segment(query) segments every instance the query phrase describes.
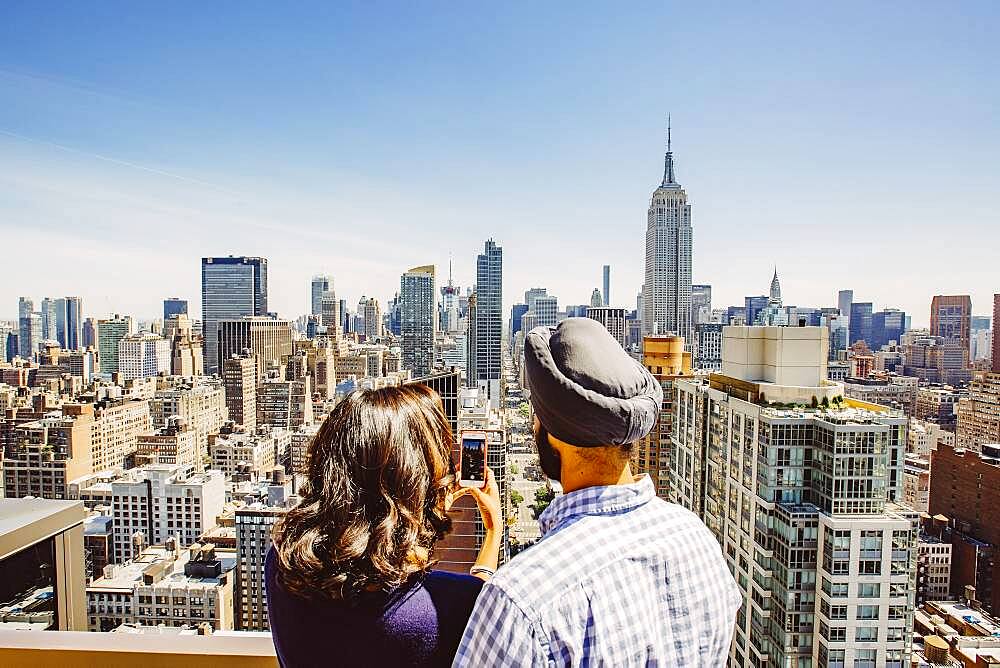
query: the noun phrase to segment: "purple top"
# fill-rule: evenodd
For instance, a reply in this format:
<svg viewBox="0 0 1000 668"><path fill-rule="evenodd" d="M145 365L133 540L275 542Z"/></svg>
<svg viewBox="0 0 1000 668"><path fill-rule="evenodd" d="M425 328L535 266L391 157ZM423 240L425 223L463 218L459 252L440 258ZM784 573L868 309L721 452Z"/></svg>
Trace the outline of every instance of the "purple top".
<svg viewBox="0 0 1000 668"><path fill-rule="evenodd" d="M477 597L484 583L480 578L438 571L416 576L392 592L366 592L355 605L328 599L305 599L288 592L277 579L273 547L266 556L265 577L269 621L279 663L286 668L320 665L357 666L450 666Z"/></svg>

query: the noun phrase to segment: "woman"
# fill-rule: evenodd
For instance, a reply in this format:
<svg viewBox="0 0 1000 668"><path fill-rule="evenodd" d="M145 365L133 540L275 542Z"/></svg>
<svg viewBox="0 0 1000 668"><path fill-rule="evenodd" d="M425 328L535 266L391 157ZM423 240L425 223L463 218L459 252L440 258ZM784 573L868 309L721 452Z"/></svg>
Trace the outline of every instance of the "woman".
<svg viewBox="0 0 1000 668"><path fill-rule="evenodd" d="M490 473L485 490L458 488L451 460L453 437L436 392L422 385L409 385L353 393L336 406L310 445L301 502L277 521L265 571L269 619L277 654L282 666L450 666L481 585L496 570L502 526L499 493ZM451 529L447 511L453 499L470 492L477 501L487 533L477 561L468 575L431 570L434 544Z"/></svg>

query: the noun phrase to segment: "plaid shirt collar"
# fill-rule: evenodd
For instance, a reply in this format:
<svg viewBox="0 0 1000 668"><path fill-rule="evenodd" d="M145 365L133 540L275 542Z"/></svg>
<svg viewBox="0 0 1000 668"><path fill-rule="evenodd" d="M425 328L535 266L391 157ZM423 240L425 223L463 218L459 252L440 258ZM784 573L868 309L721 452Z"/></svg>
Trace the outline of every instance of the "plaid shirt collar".
<svg viewBox="0 0 1000 668"><path fill-rule="evenodd" d="M631 484L588 487L555 498L538 519L542 536L556 529L569 520L581 515L607 515L627 512L647 503L656 496L651 478L646 474L642 474Z"/></svg>

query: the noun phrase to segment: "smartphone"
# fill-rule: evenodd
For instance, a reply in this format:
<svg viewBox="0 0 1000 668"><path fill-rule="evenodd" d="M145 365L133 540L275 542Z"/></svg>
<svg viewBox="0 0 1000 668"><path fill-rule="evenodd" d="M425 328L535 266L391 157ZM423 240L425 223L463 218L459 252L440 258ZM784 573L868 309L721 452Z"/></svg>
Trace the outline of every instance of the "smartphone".
<svg viewBox="0 0 1000 668"><path fill-rule="evenodd" d="M487 435L485 431L461 431L460 476L459 485L465 487L484 487L486 483L486 469Z"/></svg>

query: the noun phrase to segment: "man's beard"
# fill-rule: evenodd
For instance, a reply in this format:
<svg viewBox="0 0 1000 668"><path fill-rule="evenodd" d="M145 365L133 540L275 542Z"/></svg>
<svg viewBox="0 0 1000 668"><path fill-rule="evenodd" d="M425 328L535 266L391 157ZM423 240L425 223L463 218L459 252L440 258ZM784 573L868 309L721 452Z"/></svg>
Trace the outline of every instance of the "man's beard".
<svg viewBox="0 0 1000 668"><path fill-rule="evenodd" d="M560 483L561 465L561 460L558 452L553 448L549 442L547 430L540 424L534 429L534 438L539 457L539 464L542 471L546 477Z"/></svg>

